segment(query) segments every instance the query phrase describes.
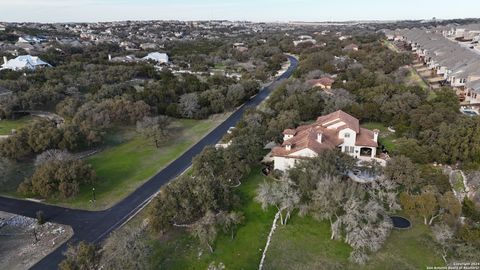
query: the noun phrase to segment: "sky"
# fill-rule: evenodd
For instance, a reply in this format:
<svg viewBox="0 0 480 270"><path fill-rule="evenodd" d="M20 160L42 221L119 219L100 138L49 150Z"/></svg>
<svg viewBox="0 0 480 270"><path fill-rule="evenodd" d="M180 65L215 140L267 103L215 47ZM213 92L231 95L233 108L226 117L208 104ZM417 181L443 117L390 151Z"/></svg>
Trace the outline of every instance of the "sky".
<svg viewBox="0 0 480 270"><path fill-rule="evenodd" d="M412 19L430 19L434 17L443 19L480 17L480 0L331 0L0 0L0 21L15 22L87 22L133 20L244 20L260 22L289 21L336 21L359 20L389 20Z"/></svg>

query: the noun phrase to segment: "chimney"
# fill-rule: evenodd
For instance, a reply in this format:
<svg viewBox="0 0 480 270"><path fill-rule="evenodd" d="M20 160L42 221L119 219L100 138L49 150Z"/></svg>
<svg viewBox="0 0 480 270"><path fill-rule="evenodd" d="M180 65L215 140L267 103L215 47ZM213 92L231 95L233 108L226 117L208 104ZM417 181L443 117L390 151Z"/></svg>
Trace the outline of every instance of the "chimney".
<svg viewBox="0 0 480 270"><path fill-rule="evenodd" d="M3 56L3 61L5 65L8 61L7 57L5 56Z"/></svg>
<svg viewBox="0 0 480 270"><path fill-rule="evenodd" d="M318 134L317 132L317 141L320 143L322 143L323 135L320 131Z"/></svg>
<svg viewBox="0 0 480 270"><path fill-rule="evenodd" d="M108 54L108 60L111 61L112 59L111 54Z"/></svg>
<svg viewBox="0 0 480 270"><path fill-rule="evenodd" d="M377 142L378 142L379 129L378 131L378 129L374 129L373 131L374 137L374 141Z"/></svg>
<svg viewBox="0 0 480 270"><path fill-rule="evenodd" d="M285 145L286 150L289 151L291 150L291 144L289 143Z"/></svg>

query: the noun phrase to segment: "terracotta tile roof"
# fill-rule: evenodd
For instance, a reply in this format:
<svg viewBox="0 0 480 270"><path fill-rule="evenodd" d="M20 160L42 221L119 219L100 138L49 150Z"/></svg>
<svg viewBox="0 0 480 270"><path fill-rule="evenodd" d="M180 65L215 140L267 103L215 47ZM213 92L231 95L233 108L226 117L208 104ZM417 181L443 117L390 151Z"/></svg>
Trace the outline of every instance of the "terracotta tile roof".
<svg viewBox="0 0 480 270"><path fill-rule="evenodd" d="M338 145L343 143L343 140L338 138L338 132L335 130L329 130L322 127L315 123L314 124L301 126L297 129L296 135L290 139L283 142L281 147L277 147L273 148L273 156L286 156L302 150L307 148L312 150L317 153L325 149L334 149ZM318 134L322 134L322 144L317 139ZM292 146L290 151L286 150L285 145L290 145Z"/></svg>
<svg viewBox="0 0 480 270"><path fill-rule="evenodd" d="M294 135L296 134L296 130L294 129L285 129L283 133L283 135Z"/></svg>
<svg viewBox="0 0 480 270"><path fill-rule="evenodd" d="M342 129L347 127L353 130L357 133L361 132L360 131L359 126L359 120L341 110L329 114L318 118L317 119L317 123L325 127L341 122L345 122L345 127L342 126Z"/></svg>
<svg viewBox="0 0 480 270"><path fill-rule="evenodd" d="M370 130L364 128L360 128L360 133L357 133L356 141L356 145L359 146L378 147L378 143L374 141L374 132Z"/></svg>
<svg viewBox="0 0 480 270"><path fill-rule="evenodd" d="M323 77L319 79L312 79L307 81L306 83L310 86L312 87L317 86L323 85L324 86L332 86L335 81L335 80L329 77Z"/></svg>
<svg viewBox="0 0 480 270"><path fill-rule="evenodd" d="M273 156L278 156L301 157L294 154L304 149L309 149L319 154L323 149L334 149L343 144L344 140L339 137L339 132L345 128L350 128L357 133L356 140L356 146L378 147L377 142L374 141L374 132L364 128L360 128L358 119L342 111L338 111L327 115L319 117L315 123L308 125L304 125L300 126L295 129L286 129L283 134L294 135L293 137L283 142L281 146L273 147L272 152ZM335 128L331 128L333 124L345 123ZM289 150L284 146L291 145L290 150ZM321 143L318 139L319 134L321 134Z"/></svg>

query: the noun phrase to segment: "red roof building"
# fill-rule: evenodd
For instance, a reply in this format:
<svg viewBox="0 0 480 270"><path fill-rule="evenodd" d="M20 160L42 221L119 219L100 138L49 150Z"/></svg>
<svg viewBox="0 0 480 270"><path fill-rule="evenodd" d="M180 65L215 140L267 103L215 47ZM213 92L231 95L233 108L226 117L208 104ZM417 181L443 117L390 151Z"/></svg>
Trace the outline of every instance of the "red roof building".
<svg viewBox="0 0 480 270"><path fill-rule="evenodd" d="M284 171L294 166L297 161L303 159L317 156L324 149L338 149L356 158L375 158L379 132L378 130L370 130L360 127L359 120L340 110L333 113L319 117L314 124L300 126L295 129L286 129L283 133L284 136L282 145L273 148L272 153L274 160L274 168L280 170Z"/></svg>
<svg viewBox="0 0 480 270"><path fill-rule="evenodd" d="M331 89L332 86L335 81L335 80L329 77L323 77L319 79L316 79L308 80L307 83L310 87L319 87L323 89Z"/></svg>

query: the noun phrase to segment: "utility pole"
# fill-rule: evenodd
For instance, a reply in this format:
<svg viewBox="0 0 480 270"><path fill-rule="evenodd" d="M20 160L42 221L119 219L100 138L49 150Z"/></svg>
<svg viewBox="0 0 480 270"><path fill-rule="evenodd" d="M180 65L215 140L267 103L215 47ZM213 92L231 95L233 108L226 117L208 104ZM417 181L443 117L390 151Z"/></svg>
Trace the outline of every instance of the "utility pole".
<svg viewBox="0 0 480 270"><path fill-rule="evenodd" d="M92 191L93 201L94 203L96 199L95 196L95 189L93 186Z"/></svg>

